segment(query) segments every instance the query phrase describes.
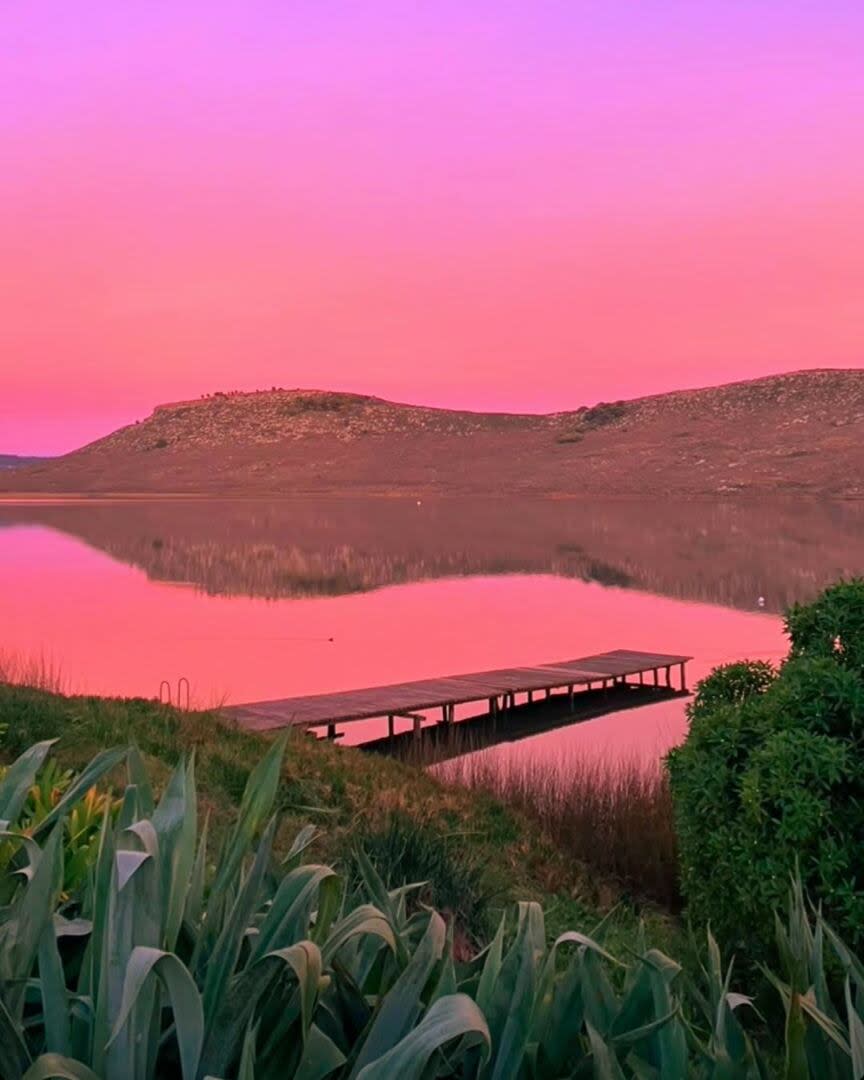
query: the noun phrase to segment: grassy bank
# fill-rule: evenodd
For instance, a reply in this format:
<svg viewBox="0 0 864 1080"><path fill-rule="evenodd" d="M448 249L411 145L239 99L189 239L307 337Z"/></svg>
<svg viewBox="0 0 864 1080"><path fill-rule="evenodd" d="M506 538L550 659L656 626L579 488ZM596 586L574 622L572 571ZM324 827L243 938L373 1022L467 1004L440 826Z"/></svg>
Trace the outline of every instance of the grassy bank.
<svg viewBox="0 0 864 1080"><path fill-rule="evenodd" d="M280 784L280 841L286 848L300 827L311 822L320 829L315 856L351 870L358 842L371 853L391 885L429 879L435 882L428 901L455 915L466 936L484 938L502 910L515 899L535 899L544 903L550 937L566 927L590 927L611 912L609 942L630 940L638 921L644 918L650 942L682 955L684 938L674 919L656 906L624 898L614 876L596 873L574 857L528 808L507 805L489 791L447 783L414 766L293 733L289 740ZM266 748L266 738L232 728L211 713L186 713L146 700L71 696L25 687L0 684L0 759L7 762L41 739L59 739L55 755L66 768L81 768L100 748L136 743L157 783L164 781L182 753L195 750L200 801L217 836L234 814L250 772Z"/></svg>

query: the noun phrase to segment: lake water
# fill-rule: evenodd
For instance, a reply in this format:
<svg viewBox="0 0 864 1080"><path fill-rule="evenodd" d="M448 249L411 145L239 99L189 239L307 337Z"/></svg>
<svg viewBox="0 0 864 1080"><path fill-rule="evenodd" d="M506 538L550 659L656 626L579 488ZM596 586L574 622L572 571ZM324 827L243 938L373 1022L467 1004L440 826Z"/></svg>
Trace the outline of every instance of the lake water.
<svg viewBox="0 0 864 1080"><path fill-rule="evenodd" d="M194 704L213 705L328 691L491 668L545 663L615 648L691 654L690 684L719 663L743 657L777 659L785 652L780 613L789 602L807 599L838 576L864 572L864 506L791 500L676 504L625 501L346 499L312 498L276 501L144 500L0 504L0 653L47 658L60 668L70 690L105 694L157 696L161 680L189 679ZM559 758L571 754L654 758L684 735L683 702L676 700L607 716L520 742L509 751ZM350 726L346 743L383 733L381 724Z"/></svg>

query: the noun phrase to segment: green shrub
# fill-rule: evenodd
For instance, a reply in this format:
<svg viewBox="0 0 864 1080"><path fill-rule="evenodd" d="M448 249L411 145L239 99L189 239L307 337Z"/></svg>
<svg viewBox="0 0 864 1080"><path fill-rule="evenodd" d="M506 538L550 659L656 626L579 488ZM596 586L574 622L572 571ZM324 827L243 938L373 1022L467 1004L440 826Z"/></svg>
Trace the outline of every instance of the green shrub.
<svg viewBox="0 0 864 1080"><path fill-rule="evenodd" d="M771 952L773 912L785 895L790 873L798 866L805 887L818 897L826 913L856 947L864 946L864 865L860 847L864 831L864 671L857 659L864 648L864 591L859 583L842 583L826 591L813 605L793 607L787 619L792 645L789 658L776 673L768 664L747 662L720 667L700 684L689 708L690 729L686 741L668 757L680 851L682 888L692 919L709 922L723 942L745 950L752 960L765 960Z"/></svg>
<svg viewBox="0 0 864 1080"><path fill-rule="evenodd" d="M740 704L762 693L769 687L776 677L776 672L772 665L763 661L743 661L720 666L698 685L694 699L690 706L690 717L709 713L720 706Z"/></svg>
<svg viewBox="0 0 864 1080"><path fill-rule="evenodd" d="M864 577L840 582L825 591L814 603L793 605L787 613L785 624L791 643L790 656L820 656L836 661L864 678Z"/></svg>

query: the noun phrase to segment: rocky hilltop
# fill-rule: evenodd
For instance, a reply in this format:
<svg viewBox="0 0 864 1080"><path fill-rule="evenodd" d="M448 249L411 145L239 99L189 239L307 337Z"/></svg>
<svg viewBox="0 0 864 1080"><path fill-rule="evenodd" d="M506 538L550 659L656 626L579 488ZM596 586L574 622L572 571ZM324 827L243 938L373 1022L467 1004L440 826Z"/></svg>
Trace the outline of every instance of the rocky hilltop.
<svg viewBox="0 0 864 1080"><path fill-rule="evenodd" d="M282 494L316 491L583 494L649 495L805 492L841 496L864 496L864 370L816 370L597 405L547 415L483 413L404 405L356 394L278 389L253 393L216 394L200 399L159 406L148 419L121 429L67 456L2 475L0 490L24 492L207 493Z"/></svg>

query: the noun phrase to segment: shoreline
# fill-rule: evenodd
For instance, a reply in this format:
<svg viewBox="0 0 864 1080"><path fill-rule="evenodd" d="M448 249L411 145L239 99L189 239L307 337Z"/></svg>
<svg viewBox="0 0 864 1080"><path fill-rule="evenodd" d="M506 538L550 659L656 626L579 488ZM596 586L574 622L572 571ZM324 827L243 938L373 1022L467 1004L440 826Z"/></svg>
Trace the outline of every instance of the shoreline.
<svg viewBox="0 0 864 1080"><path fill-rule="evenodd" d="M449 500L486 502L501 501L571 502L586 501L594 503L650 503L664 505L683 501L710 504L744 502L755 502L759 500L798 501L833 503L864 503L864 495L830 493L750 490L737 492L667 493L663 495L626 493L597 494L593 492L445 491L419 489L386 491L376 490L314 488L287 492L167 491L103 492L99 491L23 492L0 491L0 506L129 504L155 502L290 502L297 499L382 500L428 501L433 502Z"/></svg>

